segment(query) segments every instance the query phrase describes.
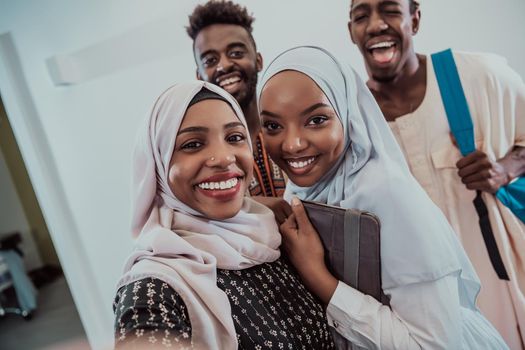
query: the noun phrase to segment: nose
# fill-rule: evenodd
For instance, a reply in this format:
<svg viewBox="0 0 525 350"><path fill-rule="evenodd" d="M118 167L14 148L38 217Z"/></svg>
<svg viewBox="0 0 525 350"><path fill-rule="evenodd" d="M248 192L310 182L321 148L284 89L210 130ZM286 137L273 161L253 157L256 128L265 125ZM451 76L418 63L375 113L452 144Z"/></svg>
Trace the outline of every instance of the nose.
<svg viewBox="0 0 525 350"><path fill-rule="evenodd" d="M367 33L370 34L375 34L380 33L388 29L388 25L384 19L380 14L374 12L370 14L370 17L367 28Z"/></svg>
<svg viewBox="0 0 525 350"><path fill-rule="evenodd" d="M307 146L307 142L302 136L300 131L293 129L289 129L285 136L285 138L282 144L282 152L290 154L295 154L299 153L304 150Z"/></svg>
<svg viewBox="0 0 525 350"><path fill-rule="evenodd" d="M218 63L216 68L217 72L227 72L231 69L232 63L228 57L226 56L228 55L221 55Z"/></svg>
<svg viewBox="0 0 525 350"><path fill-rule="evenodd" d="M231 148L225 145L221 146L217 146L212 148L213 151L209 153L206 163L207 166L212 167L224 169L228 168L232 164L236 162L236 158L235 154Z"/></svg>

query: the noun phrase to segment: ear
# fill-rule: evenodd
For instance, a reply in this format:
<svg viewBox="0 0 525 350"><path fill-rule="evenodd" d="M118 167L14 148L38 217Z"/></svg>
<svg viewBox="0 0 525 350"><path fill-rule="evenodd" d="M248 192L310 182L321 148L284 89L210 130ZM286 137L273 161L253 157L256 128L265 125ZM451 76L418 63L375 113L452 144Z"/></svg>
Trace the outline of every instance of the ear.
<svg viewBox="0 0 525 350"><path fill-rule="evenodd" d="M351 40L353 44L357 44L356 43L353 36L352 29L352 21L349 21L347 25Z"/></svg>
<svg viewBox="0 0 525 350"><path fill-rule="evenodd" d="M262 55L258 52L257 51L256 58L256 62L257 72L260 72L262 70L263 66L263 60Z"/></svg>
<svg viewBox="0 0 525 350"><path fill-rule="evenodd" d="M418 33L419 29L421 16L421 12L420 9L417 9L412 16L412 34L415 35Z"/></svg>
<svg viewBox="0 0 525 350"><path fill-rule="evenodd" d="M196 78L199 80L203 80L198 68L196 70Z"/></svg>

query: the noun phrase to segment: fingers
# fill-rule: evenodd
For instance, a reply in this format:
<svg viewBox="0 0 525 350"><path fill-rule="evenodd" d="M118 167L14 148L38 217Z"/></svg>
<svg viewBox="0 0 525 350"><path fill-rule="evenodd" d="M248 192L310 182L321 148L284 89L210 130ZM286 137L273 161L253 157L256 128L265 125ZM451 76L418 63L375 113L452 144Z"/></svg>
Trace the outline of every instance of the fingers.
<svg viewBox="0 0 525 350"><path fill-rule="evenodd" d="M255 196L253 199L271 209L273 212L276 220L279 225L283 223L285 220L292 212L290 205L284 200L282 198Z"/></svg>
<svg viewBox="0 0 525 350"><path fill-rule="evenodd" d="M309 226L311 226L311 224L306 212L302 203L297 197L293 197L291 201L291 207L297 223L298 229L305 228Z"/></svg>
<svg viewBox="0 0 525 350"><path fill-rule="evenodd" d="M488 169L483 169L461 178L462 183L467 184L475 182L487 181L486 180L491 178L492 176L492 172Z"/></svg>
<svg viewBox="0 0 525 350"><path fill-rule="evenodd" d="M292 211L291 207L285 200L281 199L280 200L278 207L274 212L278 224L282 224L292 213Z"/></svg>
<svg viewBox="0 0 525 350"><path fill-rule="evenodd" d="M486 154L481 151L477 150L473 152L462 158L456 163L456 167L460 169L463 168L484 158L487 158Z"/></svg>
<svg viewBox="0 0 525 350"><path fill-rule="evenodd" d="M456 165L458 169L458 175L463 178L479 173L487 169L491 169L493 165L486 155L486 154L480 151L476 151L459 160Z"/></svg>
<svg viewBox="0 0 525 350"><path fill-rule="evenodd" d="M282 237L282 243L281 247L287 254L291 253L294 242L296 242L298 235L297 225L295 220L295 216L293 214L284 220L284 222L278 227Z"/></svg>
<svg viewBox="0 0 525 350"><path fill-rule="evenodd" d="M283 199L281 203L282 207L282 211L286 217L289 217L293 212L291 207L289 203L284 200Z"/></svg>
<svg viewBox="0 0 525 350"><path fill-rule="evenodd" d="M296 219L294 214L291 214L288 218L287 217L279 227L280 231L283 236L290 237L294 235L297 235L298 232Z"/></svg>
<svg viewBox="0 0 525 350"><path fill-rule="evenodd" d="M276 220L279 225L283 224L289 215L283 214L285 213L280 211L276 211L274 212L275 218Z"/></svg>
<svg viewBox="0 0 525 350"><path fill-rule="evenodd" d="M477 190L484 191L492 193L496 192L495 186L497 185L491 180L486 180L484 181L480 181L468 183L466 184L466 188L470 190Z"/></svg>

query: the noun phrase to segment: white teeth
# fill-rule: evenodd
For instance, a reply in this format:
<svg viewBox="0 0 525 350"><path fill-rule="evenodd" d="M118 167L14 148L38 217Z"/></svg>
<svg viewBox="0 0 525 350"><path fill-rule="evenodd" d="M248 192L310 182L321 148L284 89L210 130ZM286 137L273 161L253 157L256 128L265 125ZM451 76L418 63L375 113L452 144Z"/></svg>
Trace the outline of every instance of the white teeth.
<svg viewBox="0 0 525 350"><path fill-rule="evenodd" d="M395 43L392 41L386 41L384 42L380 42L373 45L369 47L370 50L380 48L387 48L393 46Z"/></svg>
<svg viewBox="0 0 525 350"><path fill-rule="evenodd" d="M238 178L233 178L228 180L219 182L203 182L197 185L202 189L209 190L216 190L218 189L223 190L232 188L236 186L238 182Z"/></svg>
<svg viewBox="0 0 525 350"><path fill-rule="evenodd" d="M227 79L226 79L219 82L219 84L222 88L223 87L230 84L235 83L239 81L240 81L240 77L232 77Z"/></svg>
<svg viewBox="0 0 525 350"><path fill-rule="evenodd" d="M315 159L315 157L311 157L305 161L294 161L288 160L288 164L292 167L298 169L298 168L302 168L312 163Z"/></svg>

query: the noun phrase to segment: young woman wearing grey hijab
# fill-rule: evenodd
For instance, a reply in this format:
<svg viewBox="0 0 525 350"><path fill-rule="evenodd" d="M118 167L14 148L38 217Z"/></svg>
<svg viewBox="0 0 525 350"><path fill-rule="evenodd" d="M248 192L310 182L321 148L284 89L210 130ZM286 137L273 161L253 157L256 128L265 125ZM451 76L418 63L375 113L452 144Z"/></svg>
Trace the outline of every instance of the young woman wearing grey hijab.
<svg viewBox="0 0 525 350"><path fill-rule="evenodd" d="M258 90L259 109L262 120L265 143L270 156L289 176L284 199L290 200L294 213L281 226L284 247L307 287L326 304L329 323L337 331L336 342L366 349L508 349L502 338L478 310L475 304L480 285L472 266L446 219L411 175L402 153L369 90L353 70L321 47L298 47L282 52L267 68L262 77ZM320 239L308 220L298 198L346 208L355 208L376 214L381 222L381 260L383 292L391 298L389 307L334 278L326 268Z"/></svg>

